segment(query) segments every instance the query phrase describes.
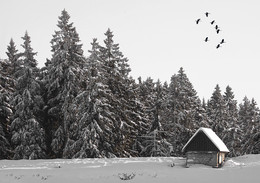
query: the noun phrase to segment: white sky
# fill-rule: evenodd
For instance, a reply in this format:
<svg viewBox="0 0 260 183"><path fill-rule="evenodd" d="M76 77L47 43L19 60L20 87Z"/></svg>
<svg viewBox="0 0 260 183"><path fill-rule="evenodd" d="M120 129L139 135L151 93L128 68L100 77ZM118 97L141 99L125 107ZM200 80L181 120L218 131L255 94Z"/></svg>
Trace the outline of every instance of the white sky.
<svg viewBox="0 0 260 183"><path fill-rule="evenodd" d="M87 51L91 48L90 43L96 37L102 45L105 38L104 34L109 27L113 32L115 42L119 44L124 55L129 58L129 63L132 70L131 75L136 79L139 75L144 79L151 76L155 81L159 78L162 82L169 81L172 75L178 72L179 68L183 67L199 96L209 100L217 83L220 87L223 93L227 85L231 86L239 104L246 95L250 100L253 96L260 105L260 85L259 81L260 75L259 69L260 55L260 13L258 0L131 0L0 0L0 58L6 58L6 52L10 39L13 38L19 51L23 51L20 46L22 42L21 38L27 30L31 38L33 50L39 52L37 57L40 67L44 65L46 58L51 58L50 43L54 30L58 30L57 24L58 18L64 8L68 11L84 46L85 56L89 55ZM209 24L210 20L215 20L222 30L218 36L215 31L214 27ZM214 48L223 37L226 42L220 49ZM197 26L195 22L198 17L203 21ZM207 19L204 13L207 11L211 13ZM208 36L210 41L205 44L204 39Z"/></svg>

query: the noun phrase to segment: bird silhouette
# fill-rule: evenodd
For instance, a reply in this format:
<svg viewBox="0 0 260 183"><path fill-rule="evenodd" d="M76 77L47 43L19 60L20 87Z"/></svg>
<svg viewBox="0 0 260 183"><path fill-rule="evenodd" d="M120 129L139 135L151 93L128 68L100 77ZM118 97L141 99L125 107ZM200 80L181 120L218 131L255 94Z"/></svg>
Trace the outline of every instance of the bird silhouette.
<svg viewBox="0 0 260 183"><path fill-rule="evenodd" d="M196 24L200 24L199 23L201 20L202 19L197 19L196 22Z"/></svg>
<svg viewBox="0 0 260 183"><path fill-rule="evenodd" d="M212 26L213 27L214 27L217 34L218 34L223 31L222 30L221 28L220 30L219 24L218 26L215 20L210 18L209 21L209 22ZM220 41L221 42L216 43L216 49L218 49L223 46L221 45L227 42L224 41L226 40L222 38ZM203 19L199 18L195 20L196 24L200 24L201 21L202 23L202 20ZM209 42L209 40L210 42L209 37L205 37L204 42ZM209 12L205 12L205 16L208 17L210 17L210 13Z"/></svg>
<svg viewBox="0 0 260 183"><path fill-rule="evenodd" d="M225 43L225 40L223 38L220 43L221 44Z"/></svg>

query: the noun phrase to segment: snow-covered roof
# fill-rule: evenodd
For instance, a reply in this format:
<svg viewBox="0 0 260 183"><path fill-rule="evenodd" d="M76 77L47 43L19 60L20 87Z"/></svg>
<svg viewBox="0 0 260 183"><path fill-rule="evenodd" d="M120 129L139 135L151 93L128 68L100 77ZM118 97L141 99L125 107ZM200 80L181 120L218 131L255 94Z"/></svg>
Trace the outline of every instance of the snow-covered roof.
<svg viewBox="0 0 260 183"><path fill-rule="evenodd" d="M184 152L184 151L187 146L192 140L200 131L204 132L204 133L212 142L218 149L219 151L224 152L229 152L228 148L226 146L223 141L219 138L213 130L209 128L204 128L202 127L198 129L195 133L189 140L182 149L182 152Z"/></svg>

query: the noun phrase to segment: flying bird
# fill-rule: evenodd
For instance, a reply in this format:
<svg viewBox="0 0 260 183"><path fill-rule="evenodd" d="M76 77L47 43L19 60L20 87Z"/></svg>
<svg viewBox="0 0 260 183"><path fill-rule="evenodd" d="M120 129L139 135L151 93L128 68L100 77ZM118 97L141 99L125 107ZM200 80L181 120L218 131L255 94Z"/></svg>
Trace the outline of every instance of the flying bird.
<svg viewBox="0 0 260 183"><path fill-rule="evenodd" d="M197 19L196 22L197 25L201 20L202 19Z"/></svg>
<svg viewBox="0 0 260 183"><path fill-rule="evenodd" d="M218 29L216 31L218 35L221 30L219 29Z"/></svg>
<svg viewBox="0 0 260 183"><path fill-rule="evenodd" d="M217 24L215 27L216 30L220 28L219 27Z"/></svg>
<svg viewBox="0 0 260 183"><path fill-rule="evenodd" d="M209 41L208 37L206 37L204 41L207 42Z"/></svg>
<svg viewBox="0 0 260 183"><path fill-rule="evenodd" d="M207 12L205 14L207 18L210 13L208 12Z"/></svg>
<svg viewBox="0 0 260 183"><path fill-rule="evenodd" d="M210 22L212 25L215 23L215 20L214 20Z"/></svg>
<svg viewBox="0 0 260 183"><path fill-rule="evenodd" d="M225 40L223 38L220 43L221 44L225 43Z"/></svg>
<svg viewBox="0 0 260 183"><path fill-rule="evenodd" d="M219 43L216 47L216 49L219 49L221 47Z"/></svg>

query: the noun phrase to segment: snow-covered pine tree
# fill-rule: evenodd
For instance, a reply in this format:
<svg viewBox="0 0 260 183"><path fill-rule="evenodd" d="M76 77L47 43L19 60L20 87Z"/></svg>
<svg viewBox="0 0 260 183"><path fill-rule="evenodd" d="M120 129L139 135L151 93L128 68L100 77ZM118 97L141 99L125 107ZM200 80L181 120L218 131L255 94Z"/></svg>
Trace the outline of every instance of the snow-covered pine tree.
<svg viewBox="0 0 260 183"><path fill-rule="evenodd" d="M246 96L243 100L243 101L244 102L239 105L239 123L244 133L241 144L242 144L242 149L241 147L242 152L241 154L259 153L259 149L260 145L259 143L260 135L260 131L259 127L260 119L259 109L254 99L250 101Z"/></svg>
<svg viewBox="0 0 260 183"><path fill-rule="evenodd" d="M210 121L210 126L215 133L222 139L224 135L224 131L228 128L228 115L227 106L224 100L224 98L221 92L219 85L217 84L209 101L208 100L207 109L207 113Z"/></svg>
<svg viewBox="0 0 260 183"><path fill-rule="evenodd" d="M11 103L14 91L14 86L16 77L17 78L18 77L14 74L19 72L17 71L20 70L19 57L20 56L13 40L14 39L11 39L9 45L7 46L7 50L6 55L7 53L8 59L6 60L1 60L0 65L0 75L1 79L0 88L0 116L1 120L0 127L0 135L1 133L0 142L0 159L3 158L12 158L12 155L10 143L11 139L10 124L12 119L11 118L13 114L13 111Z"/></svg>
<svg viewBox="0 0 260 183"><path fill-rule="evenodd" d="M145 125L144 120L139 109L141 108L140 103L137 97L134 89L135 83L133 79L129 75L130 69L128 64L128 60L122 53L119 49L119 44L115 44L113 40L113 34L109 28L105 34L106 39L104 40L105 46L100 48L100 57L104 63L105 69L104 77L103 79L109 90L111 91L109 104L112 106L113 110L108 112L112 113L111 114L112 124L111 137L111 147L116 154L116 156L122 157L123 156L129 156L134 141L131 137L136 135L142 130Z"/></svg>
<svg viewBox="0 0 260 183"><path fill-rule="evenodd" d="M260 110L257 104L257 103L254 98L251 101L252 117L253 115L252 131L250 133L250 138L249 142L251 142L250 145L251 146L250 149L249 153L254 154L259 154L260 152Z"/></svg>
<svg viewBox="0 0 260 183"><path fill-rule="evenodd" d="M13 120L11 124L11 128L12 136L11 140L14 150L14 159L32 159L45 158L46 156L45 152L46 148L45 141L45 133L38 119L39 117L38 115L40 110L43 105L43 101L40 92L40 87L39 82L36 78L38 72L37 63L34 57L36 54L31 47L31 42L30 37L26 31L24 38L23 36L22 38L25 42L21 45L24 49L24 53L21 53L23 66L22 69L16 72L20 72L18 76L13 100L14 112Z"/></svg>
<svg viewBox="0 0 260 183"><path fill-rule="evenodd" d="M89 51L91 54L87 59L85 78L85 87L79 93L73 102L75 118L75 122L70 126L70 141L67 150L68 157L79 158L86 158L109 157L115 157L114 153L111 148L110 141L111 132L113 124L112 114L111 116L112 106L108 103L111 99L110 96L111 92L105 82L104 77L104 62L100 58L99 45L97 39L93 39L92 46L92 50Z"/></svg>
<svg viewBox="0 0 260 183"><path fill-rule="evenodd" d="M207 125L206 116L196 92L193 87L192 83L189 80L183 69L184 68L180 68L177 75L176 74L172 76L170 85L169 86L169 92L164 103L166 105L164 118L165 124L163 124L164 129L168 131L171 135L168 141L172 143L174 148L174 154L179 155L183 146L188 140L195 131L199 127Z"/></svg>
<svg viewBox="0 0 260 183"><path fill-rule="evenodd" d="M10 118L13 113L12 108L10 103L14 88L13 89L14 82L12 78L8 72L9 70L10 64L8 60L0 60L0 159L4 159L11 158L12 152L11 154L10 137Z"/></svg>
<svg viewBox="0 0 260 183"><path fill-rule="evenodd" d="M19 59L21 55L16 48L16 46L13 40L14 39L11 39L9 44L7 48L7 52L6 53L8 57L8 61L10 66L8 68L8 72L11 77L15 79L16 79L20 76L19 75L21 68L22 63L20 62L23 62Z"/></svg>
<svg viewBox="0 0 260 183"><path fill-rule="evenodd" d="M165 99L167 92L167 83L163 86L159 80L155 84L151 78L147 78L147 80L143 82L139 81L139 85L140 85L139 89L141 89L139 95L142 99L143 103L145 106L145 116L148 120L149 130L144 134L140 137L141 147L140 156L168 156L170 151L171 144L166 140L167 135L162 126L162 120L161 116L162 116L164 111L163 107L164 107L163 103Z"/></svg>
<svg viewBox="0 0 260 183"><path fill-rule="evenodd" d="M141 77L139 77L136 86L134 90L135 91L139 101L140 105L139 109L137 109L141 112L142 110L142 117L146 119L146 123L145 130L141 131L139 131L138 135L134 136L135 140L135 142L133 146L133 152L136 152L137 157L138 156L150 156L152 152L153 142L153 138L151 138L151 130L150 130L152 125L153 115L151 111L152 105L155 103L153 103L155 88L155 84L152 78L150 77L143 81Z"/></svg>
<svg viewBox="0 0 260 183"><path fill-rule="evenodd" d="M154 106L155 90L155 84L152 78L150 77L149 77L145 80L143 82L140 76L138 79L139 83L138 84L138 96L140 101L141 101L145 108L145 116L148 120L149 123L151 123L153 121L153 117L154 117L152 112L151 111L152 106ZM150 124L147 125L151 126L151 124Z"/></svg>
<svg viewBox="0 0 260 183"><path fill-rule="evenodd" d="M161 84L160 80L158 80L155 85L155 87L153 99L153 103L150 107L150 110L153 114L153 118L151 126L150 131L159 130L163 130L162 127L161 120L160 122L161 115L161 111L162 111L164 106L163 105L163 101L165 100L165 96L166 94L162 85Z"/></svg>
<svg viewBox="0 0 260 183"><path fill-rule="evenodd" d="M227 146L230 151L229 156L236 156L240 155L241 147L241 142L242 132L238 124L238 112L237 101L233 98L235 97L231 87L229 86L227 86L223 97L224 99L225 104L227 108L227 126L225 130L223 131L223 135L222 139Z"/></svg>
<svg viewBox="0 0 260 183"><path fill-rule="evenodd" d="M138 91L138 95L141 102L145 105L147 118L152 118L152 114L151 113L148 109L149 107L150 109L153 104L153 102L155 90L155 84L152 78L150 77L149 77L145 80L143 82L141 77L139 77L138 80L139 81L138 86L139 84ZM150 119L149 120L150 122Z"/></svg>
<svg viewBox="0 0 260 183"><path fill-rule="evenodd" d="M59 18L57 27L58 26L59 30L55 32L51 41L52 47L52 57L49 61L46 68L47 72L45 79L47 92L46 98L48 118L48 122L51 126L52 140L51 147L55 157L59 157L68 156L63 152L69 152L63 149L67 147L69 141L69 132L70 124L75 121L72 111L73 107L72 104L73 100L78 94L81 89L82 85L83 68L85 61L85 59L83 55L82 44L80 44L80 39L75 27L73 27L73 23L69 22L70 17L67 11L63 10Z"/></svg>
<svg viewBox="0 0 260 183"><path fill-rule="evenodd" d="M238 112L237 101L234 99L235 97L231 87L227 85L226 90L223 97L225 103L227 107L228 122L227 127L229 127L227 128L236 127L238 120Z"/></svg>

